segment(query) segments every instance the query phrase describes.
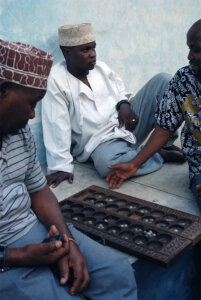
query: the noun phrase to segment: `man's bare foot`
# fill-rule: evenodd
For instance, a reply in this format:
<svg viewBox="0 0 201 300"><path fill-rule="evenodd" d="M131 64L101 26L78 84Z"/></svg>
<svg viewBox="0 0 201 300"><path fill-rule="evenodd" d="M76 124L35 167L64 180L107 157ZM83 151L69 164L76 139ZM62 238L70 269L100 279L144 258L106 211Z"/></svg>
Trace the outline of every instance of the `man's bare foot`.
<svg viewBox="0 0 201 300"><path fill-rule="evenodd" d="M170 163L172 162L177 163L181 163L179 164L186 162L186 159L181 149L178 147L174 145L171 146L166 148L161 148L158 152L162 157L165 163L167 162Z"/></svg>
<svg viewBox="0 0 201 300"><path fill-rule="evenodd" d="M183 154L183 153L180 147L173 145L166 147L162 147L162 149L170 151L177 151Z"/></svg>

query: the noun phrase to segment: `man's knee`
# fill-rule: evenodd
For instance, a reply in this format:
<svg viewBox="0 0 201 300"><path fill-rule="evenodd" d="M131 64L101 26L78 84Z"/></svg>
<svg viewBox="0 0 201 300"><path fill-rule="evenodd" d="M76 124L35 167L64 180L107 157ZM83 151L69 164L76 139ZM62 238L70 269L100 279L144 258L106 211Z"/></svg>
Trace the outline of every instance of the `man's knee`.
<svg viewBox="0 0 201 300"><path fill-rule="evenodd" d="M118 255L113 257L108 264L108 278L112 278L113 282L115 281L116 283L122 285L127 284L133 287L136 283L135 284L135 279L134 270L126 257L120 256Z"/></svg>
<svg viewBox="0 0 201 300"><path fill-rule="evenodd" d="M164 73L158 73L151 79L153 88L155 89L156 96L157 102L161 100L163 96L165 91L167 88L172 76L170 75L172 74Z"/></svg>
<svg viewBox="0 0 201 300"><path fill-rule="evenodd" d="M106 151L105 151L101 153L101 156L99 151L96 155L92 154L92 158L94 165L95 168L101 177L105 178L108 174L110 171L110 169L108 167L111 163L112 156Z"/></svg>
<svg viewBox="0 0 201 300"><path fill-rule="evenodd" d="M100 163L100 160L98 163L94 162L94 166L96 170L99 174L101 177L105 178L108 174L110 171L109 167L108 169L109 162L106 160L102 161L102 159Z"/></svg>
<svg viewBox="0 0 201 300"><path fill-rule="evenodd" d="M162 72L161 72L157 74L153 77L153 79L162 81L166 81L169 82L172 77L172 75L168 73Z"/></svg>

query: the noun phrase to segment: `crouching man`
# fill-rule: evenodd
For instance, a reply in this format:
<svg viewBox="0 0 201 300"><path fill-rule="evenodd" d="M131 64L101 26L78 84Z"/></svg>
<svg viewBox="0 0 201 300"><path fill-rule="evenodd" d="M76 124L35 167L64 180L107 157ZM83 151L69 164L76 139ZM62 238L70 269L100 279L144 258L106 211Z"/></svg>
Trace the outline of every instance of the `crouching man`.
<svg viewBox="0 0 201 300"><path fill-rule="evenodd" d="M181 125L184 124L181 133L181 139L182 149L187 159L189 167L189 171L190 187L196 198L196 199L201 210L201 112L200 108L201 104L201 19L200 19L191 26L187 33L187 45L189 48L188 61L189 59L189 65L179 69L171 80L157 111L156 115L157 121L157 127L153 132L146 145L138 155L131 160L125 163L109 166L112 171L107 177L106 181L110 182L110 188L119 188L124 181L135 174L142 164L146 161L164 145Z"/></svg>

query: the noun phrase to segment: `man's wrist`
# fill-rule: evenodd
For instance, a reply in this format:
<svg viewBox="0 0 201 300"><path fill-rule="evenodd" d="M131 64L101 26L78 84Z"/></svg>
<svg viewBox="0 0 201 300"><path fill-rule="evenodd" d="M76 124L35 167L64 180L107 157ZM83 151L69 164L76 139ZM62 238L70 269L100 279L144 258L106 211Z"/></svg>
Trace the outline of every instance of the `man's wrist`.
<svg viewBox="0 0 201 300"><path fill-rule="evenodd" d="M6 248L4 246L0 246L0 268L1 272L3 272L5 268L5 254Z"/></svg>
<svg viewBox="0 0 201 300"><path fill-rule="evenodd" d="M68 238L69 242L71 242L78 247L78 245L76 241L72 238Z"/></svg>
<svg viewBox="0 0 201 300"><path fill-rule="evenodd" d="M8 268L7 269L5 259L6 257L6 247L4 246L0 246L0 271L3 272L7 270Z"/></svg>
<svg viewBox="0 0 201 300"><path fill-rule="evenodd" d="M123 100L119 101L116 105L116 110L119 111L120 110L120 106L123 104L128 104L130 107L130 104L128 100Z"/></svg>

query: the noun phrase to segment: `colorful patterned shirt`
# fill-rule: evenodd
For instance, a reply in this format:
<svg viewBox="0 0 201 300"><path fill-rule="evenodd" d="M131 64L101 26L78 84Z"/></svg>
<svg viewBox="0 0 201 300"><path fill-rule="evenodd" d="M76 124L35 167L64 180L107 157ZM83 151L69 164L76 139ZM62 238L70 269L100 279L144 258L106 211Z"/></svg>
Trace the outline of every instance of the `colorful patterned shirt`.
<svg viewBox="0 0 201 300"><path fill-rule="evenodd" d="M31 200L29 194L30 193L38 191L46 185L46 180L43 174L39 163L37 157L34 139L28 126L25 129L21 129L18 134L3 136L2 143L2 147L0 153L0 245L7 245L15 241L27 233L36 222L37 218L31 208Z"/></svg>
<svg viewBox="0 0 201 300"><path fill-rule="evenodd" d="M189 165L189 171L190 181L194 175L201 173L201 83L195 76L190 66L186 66L186 67L179 69L171 80L162 100L159 106L159 108L156 114L157 120L158 125L167 130L174 131L179 128L183 121L185 121L181 134L181 141L182 149L187 158Z"/></svg>

